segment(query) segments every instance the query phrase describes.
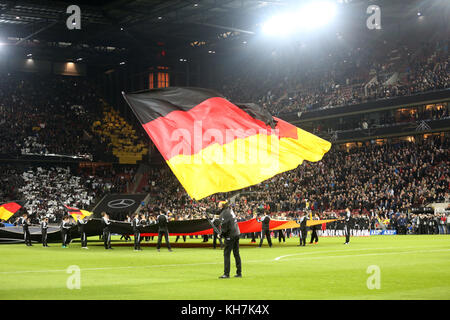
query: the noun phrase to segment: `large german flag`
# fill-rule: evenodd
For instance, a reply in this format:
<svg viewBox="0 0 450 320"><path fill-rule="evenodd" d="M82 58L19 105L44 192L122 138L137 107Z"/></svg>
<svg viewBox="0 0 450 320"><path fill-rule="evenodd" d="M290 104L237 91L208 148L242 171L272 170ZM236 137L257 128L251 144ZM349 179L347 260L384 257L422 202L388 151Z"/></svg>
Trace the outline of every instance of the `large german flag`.
<svg viewBox="0 0 450 320"><path fill-rule="evenodd" d="M15 202L8 202L10 203L6 203L0 206L0 220L2 220L6 221L18 211L22 206Z"/></svg>
<svg viewBox="0 0 450 320"><path fill-rule="evenodd" d="M197 88L181 88L173 87L150 90L128 94L123 93L126 100L167 163L188 193L192 198L197 200L218 192L226 192L243 188L259 183L279 173L293 169L306 160L315 162L321 160L323 156L331 147L331 143L271 115L254 104L240 105L239 107L212 90Z"/></svg>

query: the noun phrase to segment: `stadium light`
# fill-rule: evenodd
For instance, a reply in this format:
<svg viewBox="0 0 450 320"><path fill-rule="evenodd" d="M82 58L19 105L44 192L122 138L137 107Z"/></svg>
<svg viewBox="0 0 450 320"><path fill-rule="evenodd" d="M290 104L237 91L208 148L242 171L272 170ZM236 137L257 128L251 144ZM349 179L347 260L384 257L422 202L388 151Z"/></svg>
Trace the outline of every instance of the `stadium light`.
<svg viewBox="0 0 450 320"><path fill-rule="evenodd" d="M327 1L314 1L303 6L298 10L291 12L281 14L273 17L262 25L262 31L268 35L288 35L300 31L304 31L321 27L332 21L336 14L337 8L335 3Z"/></svg>

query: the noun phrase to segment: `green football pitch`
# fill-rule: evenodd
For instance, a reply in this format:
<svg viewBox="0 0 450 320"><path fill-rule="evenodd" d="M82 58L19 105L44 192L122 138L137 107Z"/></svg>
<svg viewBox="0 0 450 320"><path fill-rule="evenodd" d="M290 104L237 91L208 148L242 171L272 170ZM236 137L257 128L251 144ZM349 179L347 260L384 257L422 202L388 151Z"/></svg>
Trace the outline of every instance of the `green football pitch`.
<svg viewBox="0 0 450 320"><path fill-rule="evenodd" d="M299 238L290 238L285 244L273 239L274 246L270 249L265 241L262 248L250 243L250 239L242 239L240 250L243 266L243 278L234 278L234 258L231 254L231 279L217 279L223 272L223 251L209 246L203 246L200 239L187 239L186 243L178 243L170 253L165 246L158 253L155 247L155 240L143 243L143 251L134 251L131 243L120 242L117 236L113 238L113 250L105 250L97 237L90 238L89 250L81 250L79 242L75 241L66 249L55 243L46 248L37 243L28 248L23 244L0 245L0 299L155 299L160 300L233 299L282 300L295 299L450 299L450 235L434 236L391 236L353 237L349 245L343 245L344 238L320 238L318 245L297 246ZM70 272L70 265L80 271Z"/></svg>

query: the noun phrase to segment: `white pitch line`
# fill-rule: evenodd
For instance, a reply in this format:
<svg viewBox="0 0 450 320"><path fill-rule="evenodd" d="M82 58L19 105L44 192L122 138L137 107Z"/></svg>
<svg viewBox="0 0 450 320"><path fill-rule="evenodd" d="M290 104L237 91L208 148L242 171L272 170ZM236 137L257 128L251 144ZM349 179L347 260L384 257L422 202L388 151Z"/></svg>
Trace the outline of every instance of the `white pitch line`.
<svg viewBox="0 0 450 320"><path fill-rule="evenodd" d="M399 249L401 248L398 247L384 247L380 248L370 248L352 249L334 250L324 251L326 250L319 251L321 250L310 252L305 252L292 254L276 257L274 260L278 261L286 257L301 255L318 254L324 253L343 252L363 251L378 250ZM428 247L420 247L415 246L411 247L402 247L401 249L411 249L411 248L415 249L426 248L430 248Z"/></svg>
<svg viewBox="0 0 450 320"><path fill-rule="evenodd" d="M354 257L375 256L387 255L396 254L401 254L422 253L439 252L446 251L450 251L450 249L439 249L435 250L410 251L396 252L376 253L361 254L357 255L344 255L326 256L314 257L296 258L283 260L285 261L302 260L306 259L313 260L321 259L336 258Z"/></svg>

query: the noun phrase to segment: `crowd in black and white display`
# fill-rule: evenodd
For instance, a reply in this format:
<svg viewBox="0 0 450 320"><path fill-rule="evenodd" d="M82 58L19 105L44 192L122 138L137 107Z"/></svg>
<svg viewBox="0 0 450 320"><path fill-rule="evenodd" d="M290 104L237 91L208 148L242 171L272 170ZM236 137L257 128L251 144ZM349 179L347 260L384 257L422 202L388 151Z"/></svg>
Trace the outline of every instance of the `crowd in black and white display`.
<svg viewBox="0 0 450 320"><path fill-rule="evenodd" d="M35 223L44 217L48 217L50 222L60 222L66 211L64 205L87 210L91 209L106 193L125 193L134 174L134 168L127 166L115 169L110 167L96 169L94 174L90 169L75 168L71 166L57 166L47 165L45 166L23 166L19 167L5 166L0 166L2 174L2 186L0 193L0 198L13 200L20 199L26 211Z"/></svg>
<svg viewBox="0 0 450 320"><path fill-rule="evenodd" d="M95 91L87 80L79 77L71 77L16 73L2 73L0 77L0 138L2 142L0 146L0 155L7 155L17 157L21 155L33 155L46 156L55 155L92 160L95 153L106 152L105 146L90 130L90 126L96 119L101 117L101 106L100 101Z"/></svg>

